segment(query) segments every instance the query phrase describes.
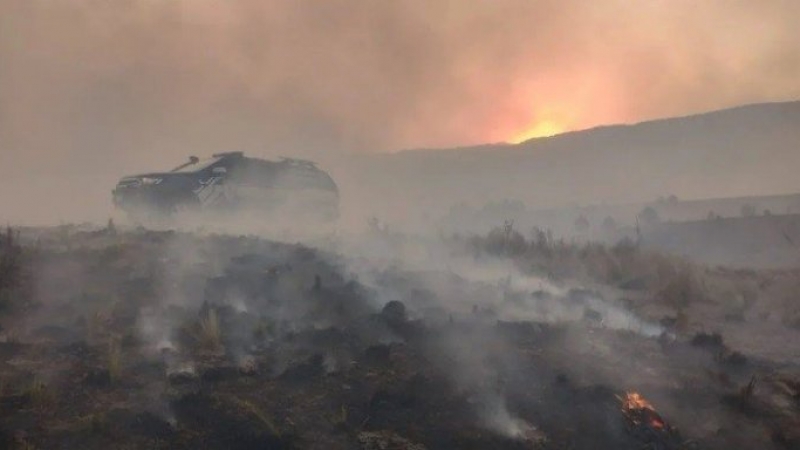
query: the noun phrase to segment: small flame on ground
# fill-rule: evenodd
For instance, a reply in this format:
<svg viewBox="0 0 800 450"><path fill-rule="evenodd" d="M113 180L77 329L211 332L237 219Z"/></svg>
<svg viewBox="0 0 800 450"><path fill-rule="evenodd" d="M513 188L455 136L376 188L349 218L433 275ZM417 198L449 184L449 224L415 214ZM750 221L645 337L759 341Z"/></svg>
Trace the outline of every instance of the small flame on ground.
<svg viewBox="0 0 800 450"><path fill-rule="evenodd" d="M661 430L666 428L666 423L660 416L650 402L645 399L642 395L636 392L627 392L624 398L619 398L622 403L622 413L635 425L645 424L655 429Z"/></svg>

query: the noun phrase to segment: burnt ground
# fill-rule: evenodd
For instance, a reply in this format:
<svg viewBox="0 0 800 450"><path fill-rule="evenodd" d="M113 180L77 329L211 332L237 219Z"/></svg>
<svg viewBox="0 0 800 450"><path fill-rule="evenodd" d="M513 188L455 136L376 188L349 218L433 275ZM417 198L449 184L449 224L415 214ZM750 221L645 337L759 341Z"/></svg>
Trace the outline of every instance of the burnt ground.
<svg viewBox="0 0 800 450"><path fill-rule="evenodd" d="M253 238L171 232L61 229L28 230L20 237L3 241L4 269L14 276L3 283L0 341L0 449L289 449L293 448L366 449L723 449L738 448L787 449L800 447L800 367L791 348L798 346L797 331L788 324L766 326L755 312L729 318L728 310L707 299L683 306L672 318L641 283L589 287L587 279L555 286L489 282L456 270L441 272L412 270L401 265L355 264L340 254ZM708 271L709 283L740 282L744 278L776 280L776 274ZM623 398L633 390L652 404L623 412ZM784 339L766 349L752 345L772 330ZM792 347L783 353L773 346Z"/></svg>

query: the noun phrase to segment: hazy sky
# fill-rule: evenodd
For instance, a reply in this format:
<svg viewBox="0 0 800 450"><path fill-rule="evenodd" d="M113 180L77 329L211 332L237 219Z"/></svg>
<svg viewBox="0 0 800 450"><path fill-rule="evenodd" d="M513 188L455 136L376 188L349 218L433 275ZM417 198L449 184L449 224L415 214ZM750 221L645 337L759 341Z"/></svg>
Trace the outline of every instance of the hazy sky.
<svg viewBox="0 0 800 450"><path fill-rule="evenodd" d="M543 133L702 111L751 102L800 98L800 2L793 0L750 1L616 0L409 0L385 1L347 0L0 0L0 172L3 190L36 171L47 174L77 171L80 166L105 169L95 179L106 182L123 172L184 159L187 154L239 149L264 154L325 155L345 151L377 151L516 140L531 130ZM42 181L35 188L41 194L66 187Z"/></svg>

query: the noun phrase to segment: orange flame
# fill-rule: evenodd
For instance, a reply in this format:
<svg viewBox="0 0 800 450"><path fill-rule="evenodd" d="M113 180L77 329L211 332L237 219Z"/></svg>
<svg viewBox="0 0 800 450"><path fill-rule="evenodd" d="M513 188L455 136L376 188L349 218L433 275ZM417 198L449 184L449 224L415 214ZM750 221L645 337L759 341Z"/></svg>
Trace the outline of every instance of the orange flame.
<svg viewBox="0 0 800 450"><path fill-rule="evenodd" d="M623 401L623 410L640 409L646 409L655 410L653 406L640 394L636 392L626 392L626 397Z"/></svg>
<svg viewBox="0 0 800 450"><path fill-rule="evenodd" d="M639 424L645 422L651 427L659 430L666 428L666 423L659 415L651 404L640 394L636 392L627 392L625 398L619 398L622 402L622 412L627 417L635 424Z"/></svg>

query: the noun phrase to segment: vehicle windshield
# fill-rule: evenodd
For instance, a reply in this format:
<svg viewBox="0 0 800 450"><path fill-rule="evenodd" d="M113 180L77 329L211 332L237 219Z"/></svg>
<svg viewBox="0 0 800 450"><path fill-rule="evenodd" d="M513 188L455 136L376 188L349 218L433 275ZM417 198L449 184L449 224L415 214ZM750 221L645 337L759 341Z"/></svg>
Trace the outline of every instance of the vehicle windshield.
<svg viewBox="0 0 800 450"><path fill-rule="evenodd" d="M173 173L188 173L200 171L207 168L222 159L218 157L213 157L211 158L203 159L194 164L191 164L179 166L171 171Z"/></svg>

